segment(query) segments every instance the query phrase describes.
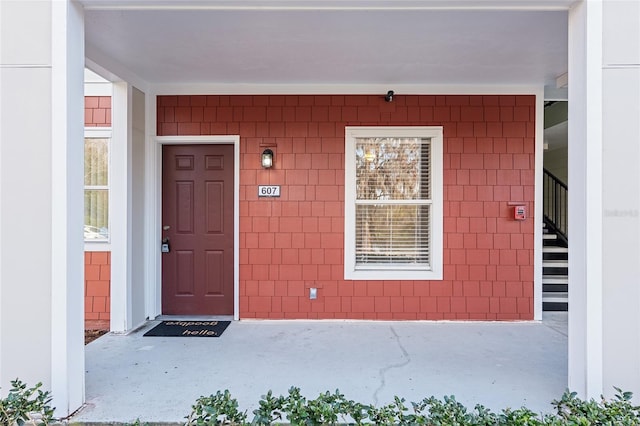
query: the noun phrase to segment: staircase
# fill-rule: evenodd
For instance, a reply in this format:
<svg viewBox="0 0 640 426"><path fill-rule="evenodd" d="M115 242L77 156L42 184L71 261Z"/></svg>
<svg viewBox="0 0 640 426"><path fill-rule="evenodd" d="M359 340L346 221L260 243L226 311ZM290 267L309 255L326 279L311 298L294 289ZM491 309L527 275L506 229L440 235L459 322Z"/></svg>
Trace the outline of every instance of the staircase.
<svg viewBox="0 0 640 426"><path fill-rule="evenodd" d="M568 311L568 248L567 225L567 186L547 170L545 168L543 184L543 209L544 213L543 244L543 275L542 279L543 287L543 311Z"/></svg>
<svg viewBox="0 0 640 426"><path fill-rule="evenodd" d="M568 248L566 243L558 236L556 232L550 231L548 227L544 223L543 238L543 275L542 279L543 287L543 311L568 311Z"/></svg>

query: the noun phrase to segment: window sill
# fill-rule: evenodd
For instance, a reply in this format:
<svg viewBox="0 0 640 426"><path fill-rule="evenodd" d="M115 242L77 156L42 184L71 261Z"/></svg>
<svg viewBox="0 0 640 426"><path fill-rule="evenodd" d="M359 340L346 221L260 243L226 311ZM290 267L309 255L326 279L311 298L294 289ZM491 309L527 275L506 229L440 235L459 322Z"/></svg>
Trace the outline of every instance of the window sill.
<svg viewBox="0 0 640 426"><path fill-rule="evenodd" d="M359 269L357 270L345 270L344 276L345 280L391 280L395 281L400 280L413 280L417 281L436 280L443 280L442 271L434 270L365 270Z"/></svg>
<svg viewBox="0 0 640 426"><path fill-rule="evenodd" d="M87 252L100 252L111 251L111 245L109 241L85 241L84 246L84 251Z"/></svg>

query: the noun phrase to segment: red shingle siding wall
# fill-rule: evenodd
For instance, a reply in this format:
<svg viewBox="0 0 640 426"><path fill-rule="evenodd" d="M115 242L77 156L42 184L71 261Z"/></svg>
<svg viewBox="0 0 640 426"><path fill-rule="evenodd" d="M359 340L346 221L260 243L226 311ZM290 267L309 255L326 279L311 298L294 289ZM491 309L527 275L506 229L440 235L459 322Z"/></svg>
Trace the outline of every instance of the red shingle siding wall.
<svg viewBox="0 0 640 426"><path fill-rule="evenodd" d="M85 127L111 127L111 97L107 96L85 96Z"/></svg>
<svg viewBox="0 0 640 426"><path fill-rule="evenodd" d="M110 311L110 252L85 252L85 329L109 329ZM111 127L111 97L106 96L85 96L85 127Z"/></svg>
<svg viewBox="0 0 640 426"><path fill-rule="evenodd" d="M347 318L370 319L533 319L533 235L535 97L531 95L511 96L396 96L391 104L377 96L159 96L158 101L158 135L211 135L240 134L241 140L240 213L240 318ZM343 276L344 198L344 128L348 125L443 125L444 132L444 279L440 281L344 281ZM261 143L275 144L275 169L263 170L260 166ZM258 184L281 184L281 198L257 199ZM525 203L529 217L524 221L515 221L510 201ZM318 299L309 300L309 287L318 287Z"/></svg>
<svg viewBox="0 0 640 426"><path fill-rule="evenodd" d="M109 329L110 311L110 252L85 252L85 329Z"/></svg>

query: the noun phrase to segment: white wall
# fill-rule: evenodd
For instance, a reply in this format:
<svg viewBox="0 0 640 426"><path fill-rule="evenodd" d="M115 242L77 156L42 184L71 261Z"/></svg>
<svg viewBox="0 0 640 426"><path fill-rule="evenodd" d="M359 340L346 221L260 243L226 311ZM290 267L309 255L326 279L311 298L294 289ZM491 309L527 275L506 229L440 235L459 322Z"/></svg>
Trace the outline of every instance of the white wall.
<svg viewBox="0 0 640 426"><path fill-rule="evenodd" d="M25 2L1 1L0 6L0 150L0 383L2 395L9 389L9 381L18 377L32 385L41 380L49 390L51 386L51 271L51 189L50 185L52 168L51 159L52 130L51 115L51 50L47 47L51 36L51 5L47 2L29 5Z"/></svg>
<svg viewBox="0 0 640 426"><path fill-rule="evenodd" d="M566 147L544 151L544 168L548 170L564 183L568 184L568 152Z"/></svg>
<svg viewBox="0 0 640 426"><path fill-rule="evenodd" d="M53 393L56 415L64 416L80 407L84 398L83 295L82 184L83 130L83 72L84 60L83 13L76 4L66 1L0 1L0 88L0 271L0 385L4 394L11 379L18 377L32 385L39 381Z"/></svg>
<svg viewBox="0 0 640 426"><path fill-rule="evenodd" d="M603 166L603 352L604 394L609 395L614 393L614 386L634 392L636 398L640 402L640 167L640 52L640 1L605 1L603 12L603 142L602 162Z"/></svg>
<svg viewBox="0 0 640 426"><path fill-rule="evenodd" d="M131 166L132 136L131 122L132 118L132 87L125 82L113 83L112 112L112 125L113 133L110 150L111 169L110 184L110 229L111 249L110 330L116 332L125 332L131 328L131 288L132 284L131 261L131 209L132 197L130 181Z"/></svg>
<svg viewBox="0 0 640 426"><path fill-rule="evenodd" d="M132 124L133 129L132 152L132 230L132 324L135 326L144 322L146 318L145 299L145 275L144 270L145 254L144 249L145 235L144 196L145 160L145 94L134 87L132 102L133 109Z"/></svg>

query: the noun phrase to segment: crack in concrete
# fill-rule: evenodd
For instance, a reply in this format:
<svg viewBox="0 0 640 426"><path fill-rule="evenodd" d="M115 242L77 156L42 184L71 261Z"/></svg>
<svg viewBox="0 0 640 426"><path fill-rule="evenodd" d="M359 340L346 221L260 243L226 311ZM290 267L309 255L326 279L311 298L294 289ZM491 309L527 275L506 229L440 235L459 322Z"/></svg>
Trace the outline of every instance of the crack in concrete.
<svg viewBox="0 0 640 426"><path fill-rule="evenodd" d="M380 385L375 391L373 395L374 405L378 406L378 395L381 390L386 386L385 374L390 370L394 368L399 368L403 367L407 365L411 362L411 358L406 350L401 343L400 338L393 327L392 325L390 329L392 333L395 338L396 342L406 360L400 363L391 364L384 367L379 370Z"/></svg>

